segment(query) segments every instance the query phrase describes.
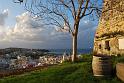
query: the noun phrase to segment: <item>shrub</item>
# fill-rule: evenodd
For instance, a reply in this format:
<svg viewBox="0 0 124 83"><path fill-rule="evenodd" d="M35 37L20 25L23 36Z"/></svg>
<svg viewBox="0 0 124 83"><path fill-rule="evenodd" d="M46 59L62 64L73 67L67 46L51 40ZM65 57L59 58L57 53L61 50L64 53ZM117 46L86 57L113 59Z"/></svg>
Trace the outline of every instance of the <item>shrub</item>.
<svg viewBox="0 0 124 83"><path fill-rule="evenodd" d="M124 64L124 56L121 56L117 58L117 62L123 62Z"/></svg>

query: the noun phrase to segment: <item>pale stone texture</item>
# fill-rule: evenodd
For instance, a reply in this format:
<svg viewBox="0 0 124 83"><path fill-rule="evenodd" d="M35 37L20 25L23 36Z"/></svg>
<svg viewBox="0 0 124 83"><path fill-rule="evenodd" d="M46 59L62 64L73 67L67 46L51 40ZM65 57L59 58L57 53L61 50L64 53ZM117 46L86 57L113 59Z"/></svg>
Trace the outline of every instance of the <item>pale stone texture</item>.
<svg viewBox="0 0 124 83"><path fill-rule="evenodd" d="M98 28L97 28L95 37L94 42L94 53L101 54L113 55L117 55L124 54L124 49L119 49L119 46L118 39L122 38L123 40L124 36L124 0L104 0L103 8L102 12L103 11L102 15L99 22ZM109 41L109 44L107 49L105 49L106 45L105 45L106 43L104 42Z"/></svg>

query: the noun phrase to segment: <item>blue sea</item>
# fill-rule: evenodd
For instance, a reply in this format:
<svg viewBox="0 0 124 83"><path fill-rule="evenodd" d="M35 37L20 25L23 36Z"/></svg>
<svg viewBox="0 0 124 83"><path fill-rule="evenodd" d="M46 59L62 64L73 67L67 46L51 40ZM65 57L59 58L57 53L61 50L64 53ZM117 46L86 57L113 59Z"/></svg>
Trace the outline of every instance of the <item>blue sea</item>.
<svg viewBox="0 0 124 83"><path fill-rule="evenodd" d="M63 53L72 54L72 49L49 49L50 53L53 53L57 55L62 55ZM87 54L92 53L92 49L78 49L77 55L78 54Z"/></svg>

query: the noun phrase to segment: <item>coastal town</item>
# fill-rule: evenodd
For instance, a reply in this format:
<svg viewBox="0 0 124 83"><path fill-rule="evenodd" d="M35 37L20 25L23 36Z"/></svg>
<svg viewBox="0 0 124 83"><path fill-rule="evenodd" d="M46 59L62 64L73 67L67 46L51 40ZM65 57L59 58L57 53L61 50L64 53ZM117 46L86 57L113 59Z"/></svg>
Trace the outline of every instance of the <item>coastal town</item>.
<svg viewBox="0 0 124 83"><path fill-rule="evenodd" d="M0 67L0 83L124 83L124 0L1 0L0 7Z"/></svg>
<svg viewBox="0 0 124 83"><path fill-rule="evenodd" d="M70 60L70 56L65 53L62 55L64 56L60 55L62 56L58 55L55 55L51 53L48 52L50 51L43 49L33 49L17 48L8 48L4 49L1 49L0 52L0 69L3 70L7 70L20 69L25 68L36 67L40 66L53 65L61 63L66 60Z"/></svg>

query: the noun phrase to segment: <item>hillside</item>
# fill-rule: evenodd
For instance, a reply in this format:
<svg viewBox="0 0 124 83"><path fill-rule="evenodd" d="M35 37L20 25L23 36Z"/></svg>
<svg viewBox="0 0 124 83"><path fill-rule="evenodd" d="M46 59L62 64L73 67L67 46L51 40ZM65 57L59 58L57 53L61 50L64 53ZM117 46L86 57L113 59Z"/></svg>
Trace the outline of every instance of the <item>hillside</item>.
<svg viewBox="0 0 124 83"><path fill-rule="evenodd" d="M64 64L51 67L50 67L46 69L36 71L20 75L16 76L7 77L2 79L0 79L0 83L121 83L121 81L116 78L118 77L114 76L110 78L95 78L92 73L91 62L92 57L89 55L86 56L84 56L84 58L82 62L76 63L64 63Z"/></svg>

